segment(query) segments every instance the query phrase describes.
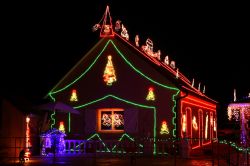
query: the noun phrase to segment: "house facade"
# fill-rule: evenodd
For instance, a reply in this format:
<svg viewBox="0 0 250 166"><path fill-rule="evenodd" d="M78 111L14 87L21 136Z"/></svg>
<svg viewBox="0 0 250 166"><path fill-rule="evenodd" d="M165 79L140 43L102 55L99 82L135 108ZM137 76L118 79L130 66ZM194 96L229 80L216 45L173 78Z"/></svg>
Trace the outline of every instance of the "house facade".
<svg viewBox="0 0 250 166"><path fill-rule="evenodd" d="M102 25L96 24L92 30L100 30L100 40L83 57L49 92L47 96L53 101L61 101L72 106L81 112L81 115L75 115L68 113L67 115L51 114L52 127L58 128L61 121L63 121L67 135L77 135L82 139L92 139L97 138L103 141L114 140L121 141L125 138L129 140L150 139L153 143L151 151L155 154L157 147L157 140L161 140L175 138L192 138L189 142L191 148L194 149L211 143L213 139L217 138L217 119L216 108L217 102L206 96L199 88L195 88L192 84L179 70L175 65L175 62L168 57L163 55L160 50L154 52L152 40L148 39L143 45L139 45L139 38L138 34L131 42L129 39L129 35L125 27L118 21L113 25L112 21L109 14L109 7L106 8Z"/></svg>

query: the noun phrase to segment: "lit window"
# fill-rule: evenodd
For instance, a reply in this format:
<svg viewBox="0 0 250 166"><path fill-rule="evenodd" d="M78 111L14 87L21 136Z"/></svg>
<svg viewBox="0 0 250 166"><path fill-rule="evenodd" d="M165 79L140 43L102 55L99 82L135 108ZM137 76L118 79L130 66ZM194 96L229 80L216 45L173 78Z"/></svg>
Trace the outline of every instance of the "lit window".
<svg viewBox="0 0 250 166"><path fill-rule="evenodd" d="M102 109L99 109L98 112L98 117L97 121L98 125L98 131L101 132L123 132L124 130L124 110L120 108L106 108Z"/></svg>

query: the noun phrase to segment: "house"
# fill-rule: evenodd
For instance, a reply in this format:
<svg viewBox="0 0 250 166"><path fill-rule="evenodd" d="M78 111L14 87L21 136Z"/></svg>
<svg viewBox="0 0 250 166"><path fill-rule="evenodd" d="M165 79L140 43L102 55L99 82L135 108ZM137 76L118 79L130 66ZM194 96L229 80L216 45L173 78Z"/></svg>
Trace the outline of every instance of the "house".
<svg viewBox="0 0 250 166"><path fill-rule="evenodd" d="M230 121L239 122L240 128L240 141L241 145L248 147L247 144L249 144L250 140L250 92L249 95L246 97L237 100L235 96L235 98L233 102L229 103L227 110L228 110L228 118Z"/></svg>
<svg viewBox="0 0 250 166"><path fill-rule="evenodd" d="M97 24L93 27L93 31L100 30L100 39L66 75L49 91L47 97L54 101L61 101L70 105L81 112L81 115L74 115L70 114L66 115L52 114L51 119L53 123L52 126L58 128L60 122L64 122L67 135L79 134L80 139L99 139L105 143L111 140L122 141L126 139L131 141L143 139L151 140L152 144L150 151L156 155L157 149L157 140L180 138L190 138L189 145L193 149L210 144L212 140L217 138L217 117L216 108L217 102L205 95L205 92L193 86L191 81L184 76L175 65L175 61L171 60L169 56L162 54L160 50L155 51L153 47L153 42L150 38L144 44L140 45L138 35L132 41L125 27L119 20L114 24L109 13L109 7L107 6L101 25ZM115 149L115 146L108 149Z"/></svg>

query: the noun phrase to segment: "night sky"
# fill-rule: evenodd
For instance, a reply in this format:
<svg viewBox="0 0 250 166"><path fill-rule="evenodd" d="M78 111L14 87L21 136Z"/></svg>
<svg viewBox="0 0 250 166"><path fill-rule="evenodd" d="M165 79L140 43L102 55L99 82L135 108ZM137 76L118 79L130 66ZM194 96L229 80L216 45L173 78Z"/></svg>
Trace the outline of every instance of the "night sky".
<svg viewBox="0 0 250 166"><path fill-rule="evenodd" d="M109 4L113 22L120 19L127 29L130 35L130 40L134 42L134 36L139 33L141 45L149 37L154 43L154 50L161 49L162 54L168 54L171 60L175 60L176 65L183 74L192 81L194 77L196 88L201 82L201 87L206 86L206 94L224 106L233 100L233 89L236 88L238 97L247 96L250 91L250 68L249 59L250 51L249 18L250 14L246 4L229 3L219 4L200 3L171 4L164 1L153 1L150 3L144 1L140 4L134 4L127 1L116 1L112 2L103 1L96 3L92 1L87 4L79 3L63 2L59 1L58 3L40 3L36 2L32 3L8 4L2 5L3 11L3 18L1 21L1 38L2 42L1 65L1 90L3 94L22 96L33 102L43 98L46 94L84 55L99 39L98 32L93 33L91 29L94 24L99 22L103 15L107 4Z"/></svg>

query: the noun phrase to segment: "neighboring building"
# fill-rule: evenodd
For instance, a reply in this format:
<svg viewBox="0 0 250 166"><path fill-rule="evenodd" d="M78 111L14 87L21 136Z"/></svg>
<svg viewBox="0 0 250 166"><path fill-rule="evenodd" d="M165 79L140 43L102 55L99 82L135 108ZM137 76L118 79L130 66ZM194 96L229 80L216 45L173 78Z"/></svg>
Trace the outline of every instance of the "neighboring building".
<svg viewBox="0 0 250 166"><path fill-rule="evenodd" d="M239 122L240 126L240 138L241 144L246 145L250 142L250 92L248 96L242 99L237 100L235 96L234 100L235 101L229 104L227 109L228 111L228 119L231 121Z"/></svg>
<svg viewBox="0 0 250 166"><path fill-rule="evenodd" d="M169 59L169 57L161 54L160 50L154 52L152 40L148 39L144 45L140 46L139 41L139 36L135 36L135 40L129 41L129 35L124 25L121 25L119 20L113 27L109 13L109 8L107 7L102 25L96 24L93 28L94 31L100 28L100 40L52 89L48 94L48 97L55 101L61 101L72 106L81 112L81 115L76 115L68 114L68 116L57 114L51 114L52 123L52 127L59 128L59 124L62 120L65 125L65 129L68 136L75 134L79 134L79 139L90 139L97 137L104 142L111 140L122 141L125 136L134 139L147 139L151 138L153 145L151 152L156 152L157 143L155 142L159 139L176 138L198 138L189 140L190 147L194 149L211 143L212 139L217 138L217 117L216 108L217 102L204 95L206 89L200 90L201 87L195 88L191 82L183 75L175 65L174 61Z"/></svg>
<svg viewBox="0 0 250 166"><path fill-rule="evenodd" d="M18 156L21 149L25 147L25 137L26 129L25 114L19 109L9 100L5 98L1 97L0 102L0 153L0 157L4 156L13 157Z"/></svg>

